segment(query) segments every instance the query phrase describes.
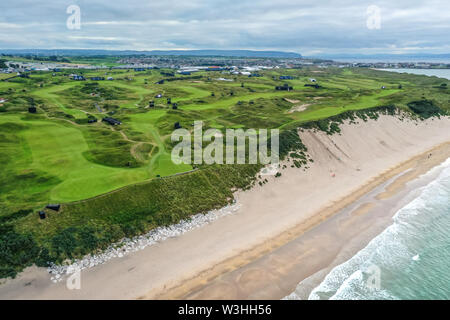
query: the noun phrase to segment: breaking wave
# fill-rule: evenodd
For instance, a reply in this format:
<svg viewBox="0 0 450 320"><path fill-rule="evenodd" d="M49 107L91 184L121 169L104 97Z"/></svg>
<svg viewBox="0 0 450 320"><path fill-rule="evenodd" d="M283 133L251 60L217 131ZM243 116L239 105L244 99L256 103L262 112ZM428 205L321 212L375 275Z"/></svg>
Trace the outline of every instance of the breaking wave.
<svg viewBox="0 0 450 320"><path fill-rule="evenodd" d="M450 159L433 170L442 170L437 178L421 189L419 196L398 211L393 218L393 223L348 261L335 267L324 279L321 284L311 291L308 299L344 299L359 300L368 299L372 300L383 299L450 299L450 236L447 232L450 228ZM298 295L294 292L284 299L299 299Z"/></svg>

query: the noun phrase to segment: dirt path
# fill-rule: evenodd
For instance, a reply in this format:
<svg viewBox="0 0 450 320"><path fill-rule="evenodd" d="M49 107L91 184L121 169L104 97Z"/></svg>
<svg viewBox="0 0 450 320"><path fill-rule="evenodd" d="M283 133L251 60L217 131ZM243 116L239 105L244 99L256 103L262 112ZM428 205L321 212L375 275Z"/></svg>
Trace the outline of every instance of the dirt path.
<svg viewBox="0 0 450 320"><path fill-rule="evenodd" d="M145 162L145 158L144 160L138 153L136 150L138 147L144 144L144 142L140 142L135 144L131 147L130 152L133 157L139 161L144 162Z"/></svg>

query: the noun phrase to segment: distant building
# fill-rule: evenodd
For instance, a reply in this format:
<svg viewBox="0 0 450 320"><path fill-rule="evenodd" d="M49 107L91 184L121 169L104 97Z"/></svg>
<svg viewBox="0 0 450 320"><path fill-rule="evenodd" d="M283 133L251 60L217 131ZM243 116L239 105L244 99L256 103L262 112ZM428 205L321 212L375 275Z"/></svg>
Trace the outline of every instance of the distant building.
<svg viewBox="0 0 450 320"><path fill-rule="evenodd" d="M108 76L107 80L111 81L115 79L113 77L109 77Z"/></svg>
<svg viewBox="0 0 450 320"><path fill-rule="evenodd" d="M157 98L162 98L163 95L162 94L158 94L154 97Z"/></svg>
<svg viewBox="0 0 450 320"><path fill-rule="evenodd" d="M303 86L308 87L313 87L317 89L321 87L321 86L316 83L314 84L306 84Z"/></svg>
<svg viewBox="0 0 450 320"><path fill-rule="evenodd" d="M289 91L293 90L293 87L291 86L288 85L290 84L285 84L281 86L276 86L275 89L281 91Z"/></svg>
<svg viewBox="0 0 450 320"><path fill-rule="evenodd" d="M59 211L61 206L60 204L49 204L45 207L48 209L55 211Z"/></svg>
<svg viewBox="0 0 450 320"><path fill-rule="evenodd" d="M102 119L102 121L114 126L119 125L122 123L118 120L111 117L106 117Z"/></svg>
<svg viewBox="0 0 450 320"><path fill-rule="evenodd" d="M210 66L204 70L209 71L220 71L227 70L227 68L216 66Z"/></svg>
<svg viewBox="0 0 450 320"><path fill-rule="evenodd" d="M79 81L84 81L85 79L83 76L79 75L72 75L71 78L72 80Z"/></svg>
<svg viewBox="0 0 450 320"><path fill-rule="evenodd" d="M229 79L220 77L220 78L215 79L218 81L225 81L230 82L235 81L233 79Z"/></svg>

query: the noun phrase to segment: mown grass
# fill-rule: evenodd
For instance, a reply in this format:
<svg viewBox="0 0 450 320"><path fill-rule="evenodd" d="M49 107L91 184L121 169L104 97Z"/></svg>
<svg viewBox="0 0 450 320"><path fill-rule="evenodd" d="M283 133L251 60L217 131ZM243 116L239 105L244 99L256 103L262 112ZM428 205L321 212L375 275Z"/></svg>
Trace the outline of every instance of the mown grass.
<svg viewBox="0 0 450 320"><path fill-rule="evenodd" d="M21 144L30 146L31 156L14 157L11 167L26 169L32 167L44 176L56 176L59 182L48 190L49 185L42 185L42 194L46 194L46 201L68 201L90 197L132 183L140 182L158 175L165 176L190 170L190 166L175 166L170 160L171 145L169 137L176 121L191 131L194 120L203 120L206 127L214 127L223 130L227 128L291 128L303 123L337 115L344 112L382 105L395 105L407 109L409 102L428 99L444 110L448 110L448 89L438 86L446 81L441 79L361 69L349 70L330 69L315 73L308 69L295 70L265 71L262 78L249 78L242 76L229 76L235 80L231 82L216 81L222 74L213 72L199 73L201 80L185 80L180 76L175 77L181 80L166 82L160 86L154 82L165 77L159 70L136 72L129 70L117 70L83 71L85 77L100 76L113 76L115 81L79 82L69 80L67 74L80 71L70 70L54 75L50 73L40 72L31 75L29 79L16 79L12 82L0 82L0 93L9 100L2 108L1 123L12 122L25 125L28 129L21 133ZM275 91L274 86L280 84L278 77L281 73L295 76L295 80L285 81L295 85L292 92ZM100 120L107 115L112 115L124 123L118 128L113 128L103 123L87 124L87 119L94 117ZM282 98L287 98L310 104L304 111L288 113L293 105ZM302 86L314 77L323 88L317 89ZM28 115L25 110L34 103L38 108L38 115ZM166 101L167 97L178 103L178 109L173 111ZM155 100L155 108L147 108L149 100ZM154 99L155 93L163 93L163 99ZM147 153L139 145L152 146ZM20 199L15 198L15 202L20 206Z"/></svg>
<svg viewBox="0 0 450 320"><path fill-rule="evenodd" d="M84 71L84 76L113 76L115 81L70 81L66 75L80 71L72 70L54 75L45 72L33 73L30 78L0 81L0 96L9 99L0 110L0 159L3 165L0 170L0 225L13 241L9 242L2 238L5 255L0 256L0 276L11 275L32 262L58 261L79 256L96 249L103 248L118 239L147 231L157 226L173 223L199 212L203 212L222 206L232 200L232 190L252 186L260 165L199 166L199 170L178 176L173 175L192 170L192 165L174 165L170 156L173 145L169 138L176 122L191 132L193 121L203 120L205 129L213 127L223 131L228 128L280 128L284 136L281 144L283 156L291 155L295 166L303 166L308 158L295 130L298 126L313 127L330 133L337 132L341 120L357 115L373 117L372 110L387 112L395 107L428 113L428 105L447 113L450 109L448 88L441 84L450 82L442 79L362 69L343 70L339 69L316 70L307 68L296 70L270 70L262 72L263 77L228 76L233 82L216 81L222 74L215 72L201 72L195 81L177 75L176 80L158 84L154 82L167 77L156 70L135 73L131 70ZM48 212L48 219L40 220L35 212L49 202L63 202L61 213ZM122 121L122 125L113 127L101 122L88 124L87 119L106 117L112 116ZM22 244L31 248L28 255L14 255L11 250ZM294 91L276 91L274 87L285 82L294 86ZM313 77L322 86L318 89L303 86ZM289 112L293 106L307 104L306 111ZM287 74L294 76L295 80L279 81L278 76ZM37 105L38 114L27 114L30 105ZM167 97L179 105L175 111L167 102ZM154 98L157 93L164 94L162 99ZM153 99L155 107L147 107Z"/></svg>

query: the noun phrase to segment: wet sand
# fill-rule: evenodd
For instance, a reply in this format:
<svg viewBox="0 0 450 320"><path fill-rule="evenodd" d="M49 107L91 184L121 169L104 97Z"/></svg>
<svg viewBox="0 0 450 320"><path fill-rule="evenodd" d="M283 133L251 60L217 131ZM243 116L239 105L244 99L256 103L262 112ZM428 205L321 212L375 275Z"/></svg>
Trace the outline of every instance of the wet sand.
<svg viewBox="0 0 450 320"><path fill-rule="evenodd" d="M205 283L201 281L205 274L198 278L191 279L190 288L185 285L160 296L160 298L193 299L281 299L295 291L295 299L307 299L309 294L334 267L346 261L367 245L369 241L391 224L393 215L402 207L416 196L419 188L425 185L438 175L440 170L435 171L432 175L421 176L450 157L450 144L445 144L421 155L405 163L394 170L389 175L402 172L387 180L325 221L320 223L301 235L291 240L284 237L278 238L279 243L287 242L279 247L232 271L224 273ZM430 152L435 154L433 159L427 158ZM231 260L223 264L235 265ZM291 230L292 234L301 230ZM208 277L213 278L211 273Z"/></svg>

